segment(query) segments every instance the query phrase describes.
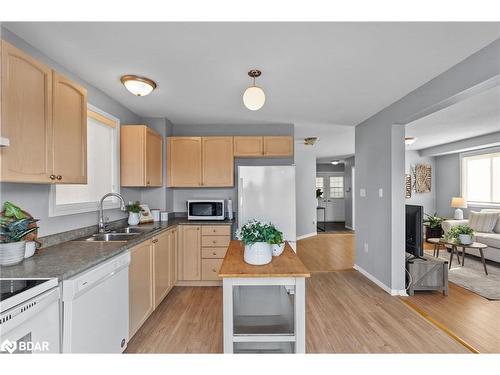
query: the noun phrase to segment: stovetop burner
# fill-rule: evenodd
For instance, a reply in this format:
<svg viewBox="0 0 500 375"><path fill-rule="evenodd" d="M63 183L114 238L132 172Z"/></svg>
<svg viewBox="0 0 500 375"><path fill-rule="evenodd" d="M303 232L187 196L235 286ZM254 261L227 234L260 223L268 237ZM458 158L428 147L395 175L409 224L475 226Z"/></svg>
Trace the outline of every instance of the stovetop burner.
<svg viewBox="0 0 500 375"><path fill-rule="evenodd" d="M9 298L25 291L43 283L49 279L0 279L0 301L3 301Z"/></svg>

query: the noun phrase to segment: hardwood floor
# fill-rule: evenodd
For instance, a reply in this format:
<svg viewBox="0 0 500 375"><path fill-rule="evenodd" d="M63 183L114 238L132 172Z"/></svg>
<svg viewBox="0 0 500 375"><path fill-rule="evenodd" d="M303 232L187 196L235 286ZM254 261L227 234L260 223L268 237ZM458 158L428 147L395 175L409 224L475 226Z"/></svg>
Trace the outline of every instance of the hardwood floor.
<svg viewBox="0 0 500 375"><path fill-rule="evenodd" d="M307 282L306 352L311 353L469 353L467 349L396 298L389 295L359 273L351 269L353 261L354 236L338 234L313 237L298 242L298 253L304 263L308 263L314 272ZM128 344L127 353L221 353L223 349L222 342L222 291L220 287L175 287Z"/></svg>
<svg viewBox="0 0 500 375"><path fill-rule="evenodd" d="M403 297L415 307L439 323L444 325L448 330L463 340L481 353L500 353L500 325L497 320L500 316L500 301L490 301L472 292L458 286L450 282L449 287L449 294L447 297L437 292L416 293L413 297ZM426 246L426 250L430 248L430 246Z"/></svg>

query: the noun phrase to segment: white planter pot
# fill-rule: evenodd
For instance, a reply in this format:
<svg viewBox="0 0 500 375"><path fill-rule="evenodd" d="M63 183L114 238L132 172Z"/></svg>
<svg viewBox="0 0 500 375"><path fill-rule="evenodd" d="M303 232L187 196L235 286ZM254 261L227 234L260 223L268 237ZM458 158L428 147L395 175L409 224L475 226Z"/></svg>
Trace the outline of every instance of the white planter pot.
<svg viewBox="0 0 500 375"><path fill-rule="evenodd" d="M273 256L277 256L281 255L284 250L285 246L285 243L281 243L283 244L273 244L272 247L272 254Z"/></svg>
<svg viewBox="0 0 500 375"><path fill-rule="evenodd" d="M467 245L473 243L471 235L461 234L459 234L459 240L460 244Z"/></svg>
<svg viewBox="0 0 500 375"><path fill-rule="evenodd" d="M140 213L137 213L129 212L128 223L130 225L138 225L140 220Z"/></svg>
<svg viewBox="0 0 500 375"><path fill-rule="evenodd" d="M19 263L24 259L25 251L25 241L18 241L20 242L6 243L0 243L0 265L4 266L13 265Z"/></svg>
<svg viewBox="0 0 500 375"><path fill-rule="evenodd" d="M270 263L272 259L272 248L270 244L266 242L258 242L251 245L245 245L244 254L244 261L249 264L256 265L262 265Z"/></svg>

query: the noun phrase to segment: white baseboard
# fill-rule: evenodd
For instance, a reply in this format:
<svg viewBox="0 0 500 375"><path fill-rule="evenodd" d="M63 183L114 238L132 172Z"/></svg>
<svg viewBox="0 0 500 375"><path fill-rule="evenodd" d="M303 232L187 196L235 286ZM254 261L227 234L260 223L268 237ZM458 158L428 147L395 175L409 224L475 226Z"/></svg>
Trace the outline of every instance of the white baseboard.
<svg viewBox="0 0 500 375"><path fill-rule="evenodd" d="M317 232L313 232L297 237L297 240L301 240L306 238L316 236L317 234Z"/></svg>
<svg viewBox="0 0 500 375"><path fill-rule="evenodd" d="M350 226L345 225L345 228L352 230L354 229Z"/></svg>
<svg viewBox="0 0 500 375"><path fill-rule="evenodd" d="M407 296L407 294L406 290L402 290L392 289L368 272L361 267L356 264L355 264L353 268L359 272L373 282L382 289L388 293L393 296Z"/></svg>

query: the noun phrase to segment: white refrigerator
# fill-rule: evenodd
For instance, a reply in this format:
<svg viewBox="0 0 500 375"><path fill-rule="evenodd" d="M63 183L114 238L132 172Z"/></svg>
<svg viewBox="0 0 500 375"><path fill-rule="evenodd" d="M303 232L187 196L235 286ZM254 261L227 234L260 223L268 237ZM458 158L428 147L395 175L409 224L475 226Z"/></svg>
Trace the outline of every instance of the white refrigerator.
<svg viewBox="0 0 500 375"><path fill-rule="evenodd" d="M251 219L255 219L261 221L271 222L276 225L279 230L283 232L284 240L288 241L293 249L296 251L296 212L295 189L295 166L238 166L238 226L240 227Z"/></svg>

